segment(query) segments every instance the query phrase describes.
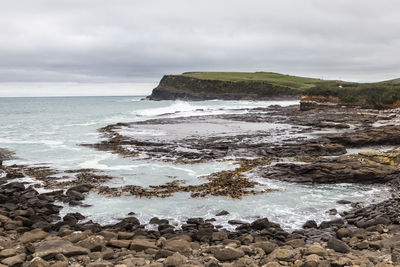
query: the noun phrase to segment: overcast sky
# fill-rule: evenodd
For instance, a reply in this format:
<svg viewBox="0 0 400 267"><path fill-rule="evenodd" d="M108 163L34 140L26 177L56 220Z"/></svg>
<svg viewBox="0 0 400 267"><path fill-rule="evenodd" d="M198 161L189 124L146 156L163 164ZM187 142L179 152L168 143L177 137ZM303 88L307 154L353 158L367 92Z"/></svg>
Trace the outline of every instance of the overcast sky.
<svg viewBox="0 0 400 267"><path fill-rule="evenodd" d="M10 95L10 82L115 83L133 83L148 84L147 92L165 74L173 74L188 71L269 71L323 78L363 81L372 81L400 77L400 0L250 0L100 0L2 0L0 6L0 84L0 96ZM101 88L88 94L104 94ZM15 94L23 92L14 87ZM33 93L39 92L36 85ZM58 89L57 93L66 89ZM83 94L85 90L77 90Z"/></svg>

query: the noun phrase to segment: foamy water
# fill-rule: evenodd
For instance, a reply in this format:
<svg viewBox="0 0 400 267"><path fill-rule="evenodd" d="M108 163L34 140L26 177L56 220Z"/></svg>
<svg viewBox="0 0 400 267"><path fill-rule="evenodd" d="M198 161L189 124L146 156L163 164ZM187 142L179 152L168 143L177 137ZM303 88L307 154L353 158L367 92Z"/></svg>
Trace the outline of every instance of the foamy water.
<svg viewBox="0 0 400 267"><path fill-rule="evenodd" d="M5 164L39 164L62 170L85 168L95 168L117 178L108 184L115 187L130 184L145 186L162 184L176 179L185 180L187 184L198 184L205 181L197 178L217 171L236 168L232 162L214 162L198 164L176 164L157 161L123 158L111 153L80 146L83 143L97 143L100 139L98 129L107 125L119 122L141 121L150 119L225 114L234 114L247 113L248 109L279 104L285 106L299 103L296 101L205 101L193 102L171 101L140 101L141 97L58 97L56 98L0 98L0 147L15 151L18 158ZM230 212L229 216L217 217L217 223L231 229L227 222L231 219L250 221L260 216L282 224L286 229L295 229L310 218L319 222L333 217L325 212L333 207L342 210L349 207L335 204L340 199L369 202L387 197L387 191L381 187L347 185L305 186L289 184L252 177L265 187L283 189L281 192L245 197L239 201L220 197L210 197L202 199L193 199L183 192L166 199L143 199L131 197L111 198L90 194L84 202L93 206L88 208L76 207L64 207L62 214L78 211L97 222L106 223L115 221L133 211L144 224L155 216L170 219L178 226L189 217L199 217L212 218L219 210L226 210ZM153 128L140 127L123 133L135 136L152 136L157 137L170 134ZM290 129L290 125L269 125L270 128ZM290 137L291 133L287 130L286 137Z"/></svg>

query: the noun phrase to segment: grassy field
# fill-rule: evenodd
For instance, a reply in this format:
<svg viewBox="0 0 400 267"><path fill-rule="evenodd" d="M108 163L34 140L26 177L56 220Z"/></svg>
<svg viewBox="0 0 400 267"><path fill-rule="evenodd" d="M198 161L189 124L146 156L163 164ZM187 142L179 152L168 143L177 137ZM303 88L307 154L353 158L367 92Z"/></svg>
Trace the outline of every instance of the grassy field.
<svg viewBox="0 0 400 267"><path fill-rule="evenodd" d="M252 72L254 73L246 72L189 72L182 74L183 76L207 80L213 80L226 81L237 82L256 81L267 82L273 85L278 86L284 86L295 89L305 89L313 87L317 83L323 80L312 78L294 76L276 73L270 72Z"/></svg>

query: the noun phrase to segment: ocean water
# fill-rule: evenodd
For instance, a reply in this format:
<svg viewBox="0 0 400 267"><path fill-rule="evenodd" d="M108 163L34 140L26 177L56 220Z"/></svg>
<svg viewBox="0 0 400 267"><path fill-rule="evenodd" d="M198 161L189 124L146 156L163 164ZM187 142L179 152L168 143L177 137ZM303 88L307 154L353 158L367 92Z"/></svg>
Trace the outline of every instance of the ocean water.
<svg viewBox="0 0 400 267"><path fill-rule="evenodd" d="M133 159L123 158L111 153L80 146L84 143L97 143L101 139L97 129L118 122L144 121L149 119L218 114L243 113L248 109L278 104L285 106L299 103L295 101L205 101L193 102L171 101L144 101L139 97L52 97L50 98L0 98L0 147L15 151L17 158L5 164L13 164L43 165L62 170L85 168L95 168L117 177L109 183L114 186L129 184L144 186L155 185L170 182L172 176L191 184L198 184L205 181L198 178L216 171L236 168L232 162L215 162L196 164L176 164L150 160ZM232 230L227 221L233 219L251 221L259 217L266 217L289 230L299 228L306 220L313 219L318 222L333 218L325 212L333 207L341 211L350 207L336 204L337 199L346 199L368 203L380 200L388 196L387 188L372 186L362 186L345 184L312 186L297 185L251 177L268 187L282 189L282 192L278 192L254 196L248 196L238 201L221 197L191 198L183 192L166 199L152 199L129 197L109 198L90 193L84 202L93 206L86 208L65 206L61 213L79 212L100 223L109 223L114 222L134 211L143 224L155 216L170 219L177 227L188 218L193 217L212 218L218 211L225 210L230 212L229 216L217 217L216 223ZM157 136L157 132L137 129L136 135L144 134Z"/></svg>

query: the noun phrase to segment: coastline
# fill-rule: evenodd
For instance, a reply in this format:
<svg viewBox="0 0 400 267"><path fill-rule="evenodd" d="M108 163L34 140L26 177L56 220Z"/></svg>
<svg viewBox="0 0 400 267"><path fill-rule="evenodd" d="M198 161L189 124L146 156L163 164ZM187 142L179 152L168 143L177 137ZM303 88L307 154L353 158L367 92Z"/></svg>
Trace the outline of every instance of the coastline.
<svg viewBox="0 0 400 267"><path fill-rule="evenodd" d="M146 266L303 266L342 266L349 265L374 266L388 266L399 259L396 242L399 238L398 204L400 199L397 193L398 186L397 169L389 167L398 164L398 151L390 150L384 152L360 154L354 158L368 163L364 167L369 170L364 174L344 168L343 177L353 177L353 182L359 183L361 177L368 183L385 183L393 189L393 195L387 200L364 207L353 202L354 208L342 213L340 218L317 225L313 221L306 222L304 229L298 229L290 233L283 230L280 226L266 218L261 218L250 223L232 221L237 227L235 233L221 229L202 218L190 218L182 229L177 229L163 218L151 220L158 230L147 230L133 215L113 225L101 226L93 222L79 223L85 218L80 213L68 214L61 219L58 215L60 210L57 201L67 202L71 205L81 205L87 192L94 190L113 177L95 174L88 170L76 170L77 180L73 183L54 184L51 178L52 169L29 166L2 166L7 175L1 185L2 204L3 246L8 252L1 260L7 263L12 262L38 261L42 264L55 264L59 266L78 264L85 266L110 266L118 264ZM322 170L332 163L334 175L337 167L353 164L343 148L373 145L398 145L397 126L392 124L398 119L391 115L397 111L380 112L371 110L345 110L349 118L344 121L340 109L330 109L299 111L297 107L270 107L267 117L260 108L251 113L234 115L215 115L213 119L248 123L277 122L290 122L307 128L299 128L298 132L309 133L316 129L343 129L343 134L330 134L314 139L295 139L278 149L270 143L260 146L269 148L268 157L286 156L291 157L298 156L302 150L300 161L306 164L293 166L310 166L312 170ZM138 123L110 125L101 131L110 139L103 144L91 145L96 148L110 150L123 156L136 157L136 153L126 153L118 147L132 144L132 138L114 134L119 127L134 126L168 125L173 120L175 124L197 121L195 116L184 119L156 120ZM163 159L197 161L222 159L227 156L239 156L232 145L228 155L214 136L215 147L211 158L198 158L202 154L184 152L173 155L174 149L166 150ZM254 162L248 161L243 167L245 172L252 171L272 173L269 169L273 168L276 177L289 177L279 172L289 168L279 163L269 166L270 161ZM53 192L39 194L35 189L16 182L7 184L8 180L25 177L28 174L46 183ZM247 146L245 156L264 157L259 146ZM249 140L260 135L256 133L252 135L241 135ZM61 249L55 252L48 247L56 245ZM332 176L328 183L336 183L337 176ZM378 122L385 122L384 126L372 127ZM359 124L358 128L351 128L347 124ZM294 170L294 174L311 172ZM377 181L378 173L385 179ZM319 159L326 156L335 157L331 159ZM14 247L22 245L23 249L18 250ZM140 149L137 139L134 144ZM318 182L313 174L313 183ZM143 143L148 149L152 145ZM143 189L135 188L134 193ZM243 152L243 147L238 147L239 151ZM224 137L220 142L227 142ZM298 179L292 182L302 182ZM189 140L185 145L190 146Z"/></svg>

